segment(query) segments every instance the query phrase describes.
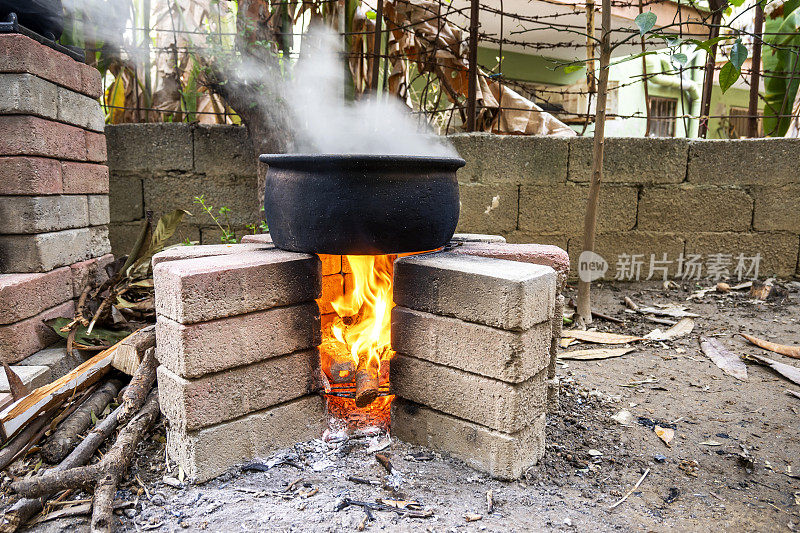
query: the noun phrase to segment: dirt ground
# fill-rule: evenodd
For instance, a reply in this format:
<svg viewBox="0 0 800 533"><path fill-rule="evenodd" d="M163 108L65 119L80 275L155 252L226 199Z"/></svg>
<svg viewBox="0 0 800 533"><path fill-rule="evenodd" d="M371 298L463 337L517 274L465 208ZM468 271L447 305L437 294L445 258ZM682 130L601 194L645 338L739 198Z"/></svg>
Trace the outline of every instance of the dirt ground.
<svg viewBox="0 0 800 533"><path fill-rule="evenodd" d="M699 335L714 336L736 354L758 353L800 367L800 362L751 346L735 334L744 332L785 344L800 344L800 282L787 282L788 295L773 302L755 302L744 291L725 295L710 293L699 301L684 301L696 287L689 284L667 291L659 284L605 284L595 287L595 309L626 321L623 326L600 320L594 324L599 330L642 335L662 326L624 311L623 296L629 296L642 305L685 303L700 317L691 335L671 342L635 343L637 350L619 358L596 361L564 361L559 370L563 385L559 411L548 416L546 458L518 482L496 482L453 459L393 440L384 450L399 473L389 477L374 457L374 450L387 443L379 438L363 438L329 446L318 440L298 445L264 461L275 465L265 471L234 471L204 485L173 487L163 482L163 476L176 477L177 472L164 466L163 426L140 451L131 482L118 496L131 505L121 516L124 531L357 531L504 531L559 530L598 531L800 531L800 476L800 448L799 399L784 392L800 388L764 367L748 364L748 379L743 382L725 374L700 352ZM375 502L378 498L416 501L433 516L421 519L383 510L371 511L371 522L362 507L344 504L349 500ZM43 523L32 529L38 531L84 530L87 519L73 518ZM675 428L675 437L669 447L653 432L653 423ZM632 423L624 426L610 418L624 408L632 414ZM623 504L611 509L643 476L649 473ZM493 494L494 512L487 513L487 490ZM483 515L478 521L466 522L467 514ZM362 479L361 483L347 479L351 475Z"/></svg>

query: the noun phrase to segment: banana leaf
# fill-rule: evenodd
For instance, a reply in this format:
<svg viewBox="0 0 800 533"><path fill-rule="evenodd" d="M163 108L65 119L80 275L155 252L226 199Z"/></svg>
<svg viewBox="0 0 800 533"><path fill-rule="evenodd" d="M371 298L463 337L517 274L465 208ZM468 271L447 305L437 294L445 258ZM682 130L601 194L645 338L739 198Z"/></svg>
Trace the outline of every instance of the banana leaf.
<svg viewBox="0 0 800 533"><path fill-rule="evenodd" d="M768 45L763 56L763 65L765 92L764 131L767 136L781 137L785 135L792 119L788 116L781 117L781 115L790 115L800 84L800 61L798 61L797 52L800 45L800 0L784 3L783 16L767 20L765 24L764 41Z"/></svg>
<svg viewBox="0 0 800 533"><path fill-rule="evenodd" d="M130 335L130 331L120 330L112 330L100 327L94 327L91 333L87 333L87 328L80 324L76 324L72 327L76 332L73 344L75 348L83 350L92 350L103 349L117 343ZM45 321L45 324L50 327L60 336L67 339L71 330L61 331L74 321L70 318L60 317Z"/></svg>

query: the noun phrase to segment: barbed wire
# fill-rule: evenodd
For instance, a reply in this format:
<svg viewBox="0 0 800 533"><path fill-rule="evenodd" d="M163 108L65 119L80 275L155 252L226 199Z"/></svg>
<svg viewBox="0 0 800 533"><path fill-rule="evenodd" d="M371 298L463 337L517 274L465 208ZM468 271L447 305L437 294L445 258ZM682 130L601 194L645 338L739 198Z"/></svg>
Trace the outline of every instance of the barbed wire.
<svg viewBox="0 0 800 533"><path fill-rule="evenodd" d="M403 74L400 97L412 102L411 114L447 133L464 128L471 100L473 108L497 120L505 113L547 113L568 123L583 121L585 126L595 120L593 80L597 57L587 57L587 45L600 42L600 28L591 28L578 19L601 9L592 1L565 4L558 0L537 0L521 12L506 10L502 0L492 4L478 2L477 32L473 28L469 1L457 6L445 0L400 0L383 4L399 11L417 9L417 19L387 21L377 18L377 4L363 7L360 17L370 20L349 31L340 23L338 32L343 42L359 41L360 45L341 54L344 61L357 67L360 76L376 67L382 81L379 90L388 90L390 76L398 67ZM800 77L796 68L800 58L800 37L797 33L754 28L755 3L737 8L720 22L711 9L660 0L612 0L613 27L611 45L617 51L609 94L616 95L606 113L608 120L638 120L676 125L682 120L687 135L690 121L715 120L721 123L763 118L765 107L772 120L799 120L790 91L776 104L774 94L765 95L765 80L790 88ZM236 56L242 37L246 40L251 29L238 27L239 20L223 22L219 12L210 8L198 28L188 24L180 7L170 0L168 13L150 27L134 24L125 26L124 34L135 36L119 50L131 66L137 93L135 105L105 102L107 112L120 111L124 117L152 114L196 120L200 117L221 117L229 123L236 114L224 101L211 100L219 109L191 109L183 84L193 56ZM731 49L735 42L746 45L749 57L756 46L766 50L764 64L739 63L733 91L753 93L760 104L754 114L750 105L744 115L736 98L700 95L706 76L716 77L732 62ZM473 93L454 91L442 71L470 77L468 56L473 53L479 70L491 90L505 95L508 90L533 103L529 106L501 104L490 108ZM150 104L139 96L146 68L160 72L164 71L178 81L181 95L180 109L165 109ZM298 18L273 33L276 39L290 45L268 44L291 62L301 57L300 47L294 47L307 31ZM658 6L659 17L651 32L643 36L632 16ZM297 1L269 2L273 10L264 24L271 24L287 10L299 9ZM704 48L711 49L715 43L702 43L719 31L721 37L713 64L706 65ZM652 113L653 98L670 100L671 114ZM703 114L694 111L699 97L712 103L716 112ZM312 4L342 8L344 0L321 0ZM775 54L786 54L790 69L773 59ZM662 88L649 97L635 91L646 88ZM107 47L86 45L87 52L103 53ZM371 40L378 31L380 50L371 50ZM374 91L366 79L359 90ZM754 91L750 78L755 75L760 80ZM625 56L639 61L622 62Z"/></svg>

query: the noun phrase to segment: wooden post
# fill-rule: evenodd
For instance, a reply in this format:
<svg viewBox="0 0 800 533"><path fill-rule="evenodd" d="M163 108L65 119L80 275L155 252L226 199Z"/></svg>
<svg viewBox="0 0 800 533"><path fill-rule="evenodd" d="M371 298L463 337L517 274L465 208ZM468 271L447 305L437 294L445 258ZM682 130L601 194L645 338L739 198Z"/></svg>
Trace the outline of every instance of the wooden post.
<svg viewBox="0 0 800 533"><path fill-rule="evenodd" d="M477 79L477 61L478 39L479 17L479 10L480 4L478 0L471 0L470 19L470 27L469 48L468 59L469 63L468 78L468 92L466 118L466 127L467 131L475 131L476 127L476 119Z"/></svg>
<svg viewBox="0 0 800 533"><path fill-rule="evenodd" d="M600 188L603 170L604 136L604 130L606 115L609 69L611 50L610 36L611 30L611 0L602 0L601 34L598 94L594 134L592 172L588 201L585 214L584 225L583 251L594 251ZM578 313L586 325L592 322L591 306L591 281L580 280L578 287Z"/></svg>
<svg viewBox="0 0 800 533"><path fill-rule="evenodd" d="M760 78L761 59L762 47L762 38L764 19L764 13L762 5L758 2L755 9L756 9L754 21L753 42L753 53L751 66L750 93L748 112L748 129L747 133L748 137L753 138L758 137L758 102Z"/></svg>

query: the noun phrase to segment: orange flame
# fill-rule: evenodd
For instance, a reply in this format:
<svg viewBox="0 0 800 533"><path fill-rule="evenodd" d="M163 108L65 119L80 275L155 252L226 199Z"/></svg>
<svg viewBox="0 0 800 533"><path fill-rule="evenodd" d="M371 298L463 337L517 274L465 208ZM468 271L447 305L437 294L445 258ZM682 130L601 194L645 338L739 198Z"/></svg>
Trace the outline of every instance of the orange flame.
<svg viewBox="0 0 800 533"><path fill-rule="evenodd" d="M392 298L392 280L394 255L383 255L379 256L344 256L344 260L348 262L352 271L352 289L347 282L344 294L330 303L338 316L332 321L330 330L332 337L345 346L355 367L366 359L367 364L380 368L381 360L389 360L393 355L390 345L390 337L391 311L394 305Z"/></svg>

